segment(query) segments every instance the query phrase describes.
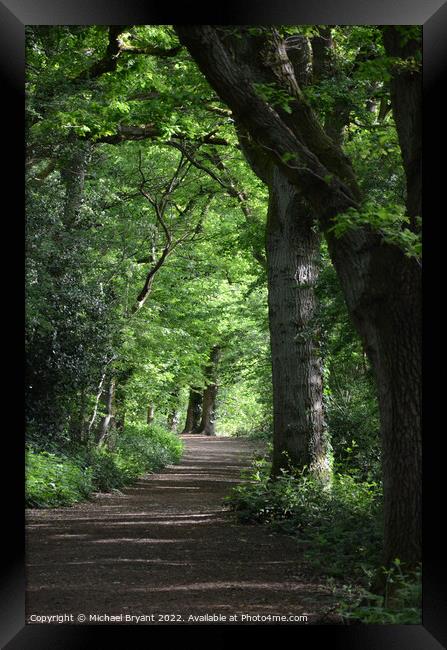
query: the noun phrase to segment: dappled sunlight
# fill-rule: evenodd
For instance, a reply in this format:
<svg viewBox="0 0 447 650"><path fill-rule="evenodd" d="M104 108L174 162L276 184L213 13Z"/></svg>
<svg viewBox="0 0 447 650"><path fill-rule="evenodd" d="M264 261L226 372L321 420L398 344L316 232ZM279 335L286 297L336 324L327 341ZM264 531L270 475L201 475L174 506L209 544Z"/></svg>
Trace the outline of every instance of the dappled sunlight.
<svg viewBox="0 0 447 650"><path fill-rule="evenodd" d="M174 539L132 538L114 538L108 539L99 539L89 540L89 543L100 544L116 544L124 542L126 543L143 544L180 544L195 541L191 539Z"/></svg>
<svg viewBox="0 0 447 650"><path fill-rule="evenodd" d="M88 537L88 534L82 534L62 533L59 533L51 535L51 538L55 539L62 538L83 538Z"/></svg>
<svg viewBox="0 0 447 650"><path fill-rule="evenodd" d="M201 489L197 486L179 485L163 485L163 481L159 481L160 485L157 485L154 481L151 485L152 490L160 488L161 489L186 489L184 490L191 489ZM145 485L141 487L133 488L128 490L127 493L132 495L139 492L145 493L147 489Z"/></svg>
<svg viewBox="0 0 447 650"><path fill-rule="evenodd" d="M171 584L159 587L152 587L148 588L144 587L130 589L134 591L163 592L174 592L176 591L187 592L223 590L276 590L303 593L303 589L309 588L309 583L291 582L279 582L272 580L271 582L255 581L238 581L228 582L216 580L216 581L201 583L196 582L184 584ZM328 592L327 588L319 586L319 590L323 593Z"/></svg>
<svg viewBox="0 0 447 650"><path fill-rule="evenodd" d="M323 593L319 586L289 578L296 566L296 544L292 539L281 536L273 538L267 530L236 524L228 513L223 498L243 466L240 449L250 447L244 442L231 442L232 451L219 460L218 454L208 466L207 443L204 456L197 440L187 452L194 455L194 460L183 460L181 465L151 476L114 498L114 503L98 500L71 509L30 513L27 531L27 555L29 576L27 609L46 611L45 603L57 596L64 599L66 610L109 610L109 603L117 600L133 612L143 606L171 611L174 603L187 603L198 611L226 611L242 601L261 611L279 611L285 604L292 609L301 609L301 598L316 598Z"/></svg>

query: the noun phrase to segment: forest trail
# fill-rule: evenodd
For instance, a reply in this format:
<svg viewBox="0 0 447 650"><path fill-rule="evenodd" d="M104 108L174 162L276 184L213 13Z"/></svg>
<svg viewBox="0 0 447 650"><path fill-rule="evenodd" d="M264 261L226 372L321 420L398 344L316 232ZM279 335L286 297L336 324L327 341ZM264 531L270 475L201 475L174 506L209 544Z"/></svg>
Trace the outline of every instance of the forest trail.
<svg viewBox="0 0 447 650"><path fill-rule="evenodd" d="M100 494L94 500L66 508L27 511L27 578L26 611L27 622L32 622L31 615L73 614L73 623L79 624L78 614L87 616L86 624L95 624L88 615L124 615L119 624L126 623L125 614L136 616L155 614L154 623L196 624L210 621L189 620L189 616L237 615L236 624L242 622L241 615L280 615L308 616L308 623L317 623L335 600L327 588L305 577L300 566L297 541L289 536L273 533L265 527L237 524L222 499L240 479L240 472L260 445L246 440L219 437L183 436L186 448L181 463L167 468L161 473L146 476L120 494ZM178 621L158 621L159 615L177 615ZM96 623L109 623L100 619Z"/></svg>

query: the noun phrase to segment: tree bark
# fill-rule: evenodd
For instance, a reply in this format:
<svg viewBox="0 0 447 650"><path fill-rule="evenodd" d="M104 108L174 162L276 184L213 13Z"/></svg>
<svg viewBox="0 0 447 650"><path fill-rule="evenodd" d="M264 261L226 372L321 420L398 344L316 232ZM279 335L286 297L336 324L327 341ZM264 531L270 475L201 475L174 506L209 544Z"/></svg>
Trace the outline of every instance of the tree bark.
<svg viewBox="0 0 447 650"><path fill-rule="evenodd" d="M100 429L98 441L98 447L107 444L110 433L115 424L115 406L114 402L115 398L115 379L113 376L109 382L105 399L106 413L102 419Z"/></svg>
<svg viewBox="0 0 447 650"><path fill-rule="evenodd" d="M380 241L379 237L357 231L349 233L339 240L328 235L331 256L340 279L350 314L363 340L374 370L378 389L381 424L384 504L384 562L387 567L397 557L411 568L421 560L422 531L422 440L421 436L422 322L421 267L415 259L406 257L399 248ZM401 149L407 184L406 208L412 230L417 231L419 227L415 217L421 216L421 125L422 89L420 72L399 67L394 70L391 81L391 101ZM402 34L397 27L387 27L383 30L385 47L389 56L407 57L416 55L420 46L414 39L402 44Z"/></svg>
<svg viewBox="0 0 447 650"><path fill-rule="evenodd" d="M384 558L387 565L396 557L409 564L416 564L421 558L421 353L421 278L420 269L416 261L408 258L396 247L384 245L377 236L374 245L358 232L345 235L340 241L328 235L329 250L345 296L349 312L363 342L374 371L378 390L381 426L385 537L384 542Z"/></svg>
<svg viewBox="0 0 447 650"><path fill-rule="evenodd" d="M322 367L318 349L317 303L314 290L318 275L320 239L311 210L302 197L275 165L269 186L269 206L266 241L268 274L268 295L273 387L274 423L272 475L277 476L283 468L308 466L315 474L327 477L330 471L327 454L327 439L323 414L322 393Z"/></svg>
<svg viewBox="0 0 447 650"><path fill-rule="evenodd" d="M406 196L407 212L411 220L413 230L419 230L420 226L416 222L415 216L422 217L422 78L421 69L410 68L402 66L396 66L393 70L390 84L391 94L391 104L398 135L406 177L407 198ZM421 42L413 39L406 40L405 36L399 28L394 26L385 26L383 30L383 38L387 56L406 58L415 56L421 67Z"/></svg>
<svg viewBox="0 0 447 650"><path fill-rule="evenodd" d="M421 428L422 342L422 317L421 268L417 260L406 257L398 247L385 243L376 235L362 231L354 231L337 240L331 235L327 235L331 256L340 280L351 316L363 340L375 374L378 390L381 425L384 508L384 562L387 567L397 557L410 568L421 561L422 531L422 445ZM422 81L420 71L399 66L393 70L391 82L391 102L399 139L407 184L406 205L412 231L417 231L419 227L416 217L421 215L421 158L422 154L421 134ZM399 28L388 26L383 29L385 48L389 56L405 58L416 55L421 45L413 39L405 42Z"/></svg>
<svg viewBox="0 0 447 650"><path fill-rule="evenodd" d="M186 435L187 434L198 433L200 427L202 406L203 394L201 390L196 388L191 388L189 397L185 425L182 434Z"/></svg>
<svg viewBox="0 0 447 650"><path fill-rule="evenodd" d="M203 394L202 415L198 433L202 435L212 436L216 435L215 428L215 422L216 400L218 391L217 378L217 368L220 356L220 350L219 346L214 346L211 351L209 363L206 369L206 378L208 382Z"/></svg>
<svg viewBox="0 0 447 650"><path fill-rule="evenodd" d="M153 404L149 404L147 408L147 424L151 424L153 422L154 418L154 406Z"/></svg>
<svg viewBox="0 0 447 650"><path fill-rule="evenodd" d="M168 429L173 432L176 432L180 419L180 412L178 408L174 408L169 414L167 420Z"/></svg>

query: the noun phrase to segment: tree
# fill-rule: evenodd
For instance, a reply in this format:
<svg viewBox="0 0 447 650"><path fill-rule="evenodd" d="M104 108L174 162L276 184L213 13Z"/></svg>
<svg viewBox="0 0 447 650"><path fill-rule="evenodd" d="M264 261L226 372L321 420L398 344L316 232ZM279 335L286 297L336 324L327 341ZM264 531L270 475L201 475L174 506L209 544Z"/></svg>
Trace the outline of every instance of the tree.
<svg viewBox="0 0 447 650"><path fill-rule="evenodd" d="M350 314L361 336L374 370L379 391L382 441L385 512L385 560L388 564L395 556L412 565L420 560L421 527L420 338L420 269L417 259L407 256L400 246L384 240L371 226L347 230L338 238L331 229L334 217L351 209L359 211L363 199L352 166L338 143L327 135L297 82L283 39L275 29L262 30L257 42L243 35L238 46L229 47L221 30L208 26L177 26L177 33L214 89L233 112L234 118L266 156L279 167L290 182L311 206L327 239L332 260L341 283ZM259 91L259 70L265 70L275 78L275 89L283 93L281 102L275 93L273 98ZM420 87L420 73L417 67L411 73L416 77L412 89ZM399 56L407 54L401 47L395 46ZM407 120L417 127L418 121ZM417 100L408 106L414 109ZM415 52L421 46L415 42ZM409 232L415 232L410 222Z"/></svg>
<svg viewBox="0 0 447 650"><path fill-rule="evenodd" d="M203 395L202 390L195 388L190 388L189 398L187 407L186 420L182 434L198 433L200 426Z"/></svg>
<svg viewBox="0 0 447 650"><path fill-rule="evenodd" d="M216 403L218 388L217 378L218 366L221 351L219 345L214 345L210 353L209 363L206 365L205 373L207 384L203 393L201 420L198 433L201 435L206 435L210 436L215 435L215 419Z"/></svg>

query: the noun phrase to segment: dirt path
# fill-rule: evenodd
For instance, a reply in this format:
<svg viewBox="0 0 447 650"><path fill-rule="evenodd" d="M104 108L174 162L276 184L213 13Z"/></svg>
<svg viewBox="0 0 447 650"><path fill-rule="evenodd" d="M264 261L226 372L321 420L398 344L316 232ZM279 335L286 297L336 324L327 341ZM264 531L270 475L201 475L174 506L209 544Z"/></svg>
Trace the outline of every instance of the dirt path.
<svg viewBox="0 0 447 650"><path fill-rule="evenodd" d="M27 622L42 622L34 616L68 615L64 621L79 624L78 615L85 615L87 624L160 623L179 624L245 623L241 615L308 616L308 623L315 623L331 604L332 596L321 586L301 577L297 545L292 537L272 533L263 526L238 525L221 500L238 481L241 468L247 465L256 445L240 439L185 436L185 453L181 464L142 479L123 494L100 495L93 501L66 508L27 511ZM226 616L226 620L210 621L213 616ZM207 620L189 619L190 616L208 616ZM125 615L149 617L129 620ZM119 617L114 620L100 618L106 615Z"/></svg>

